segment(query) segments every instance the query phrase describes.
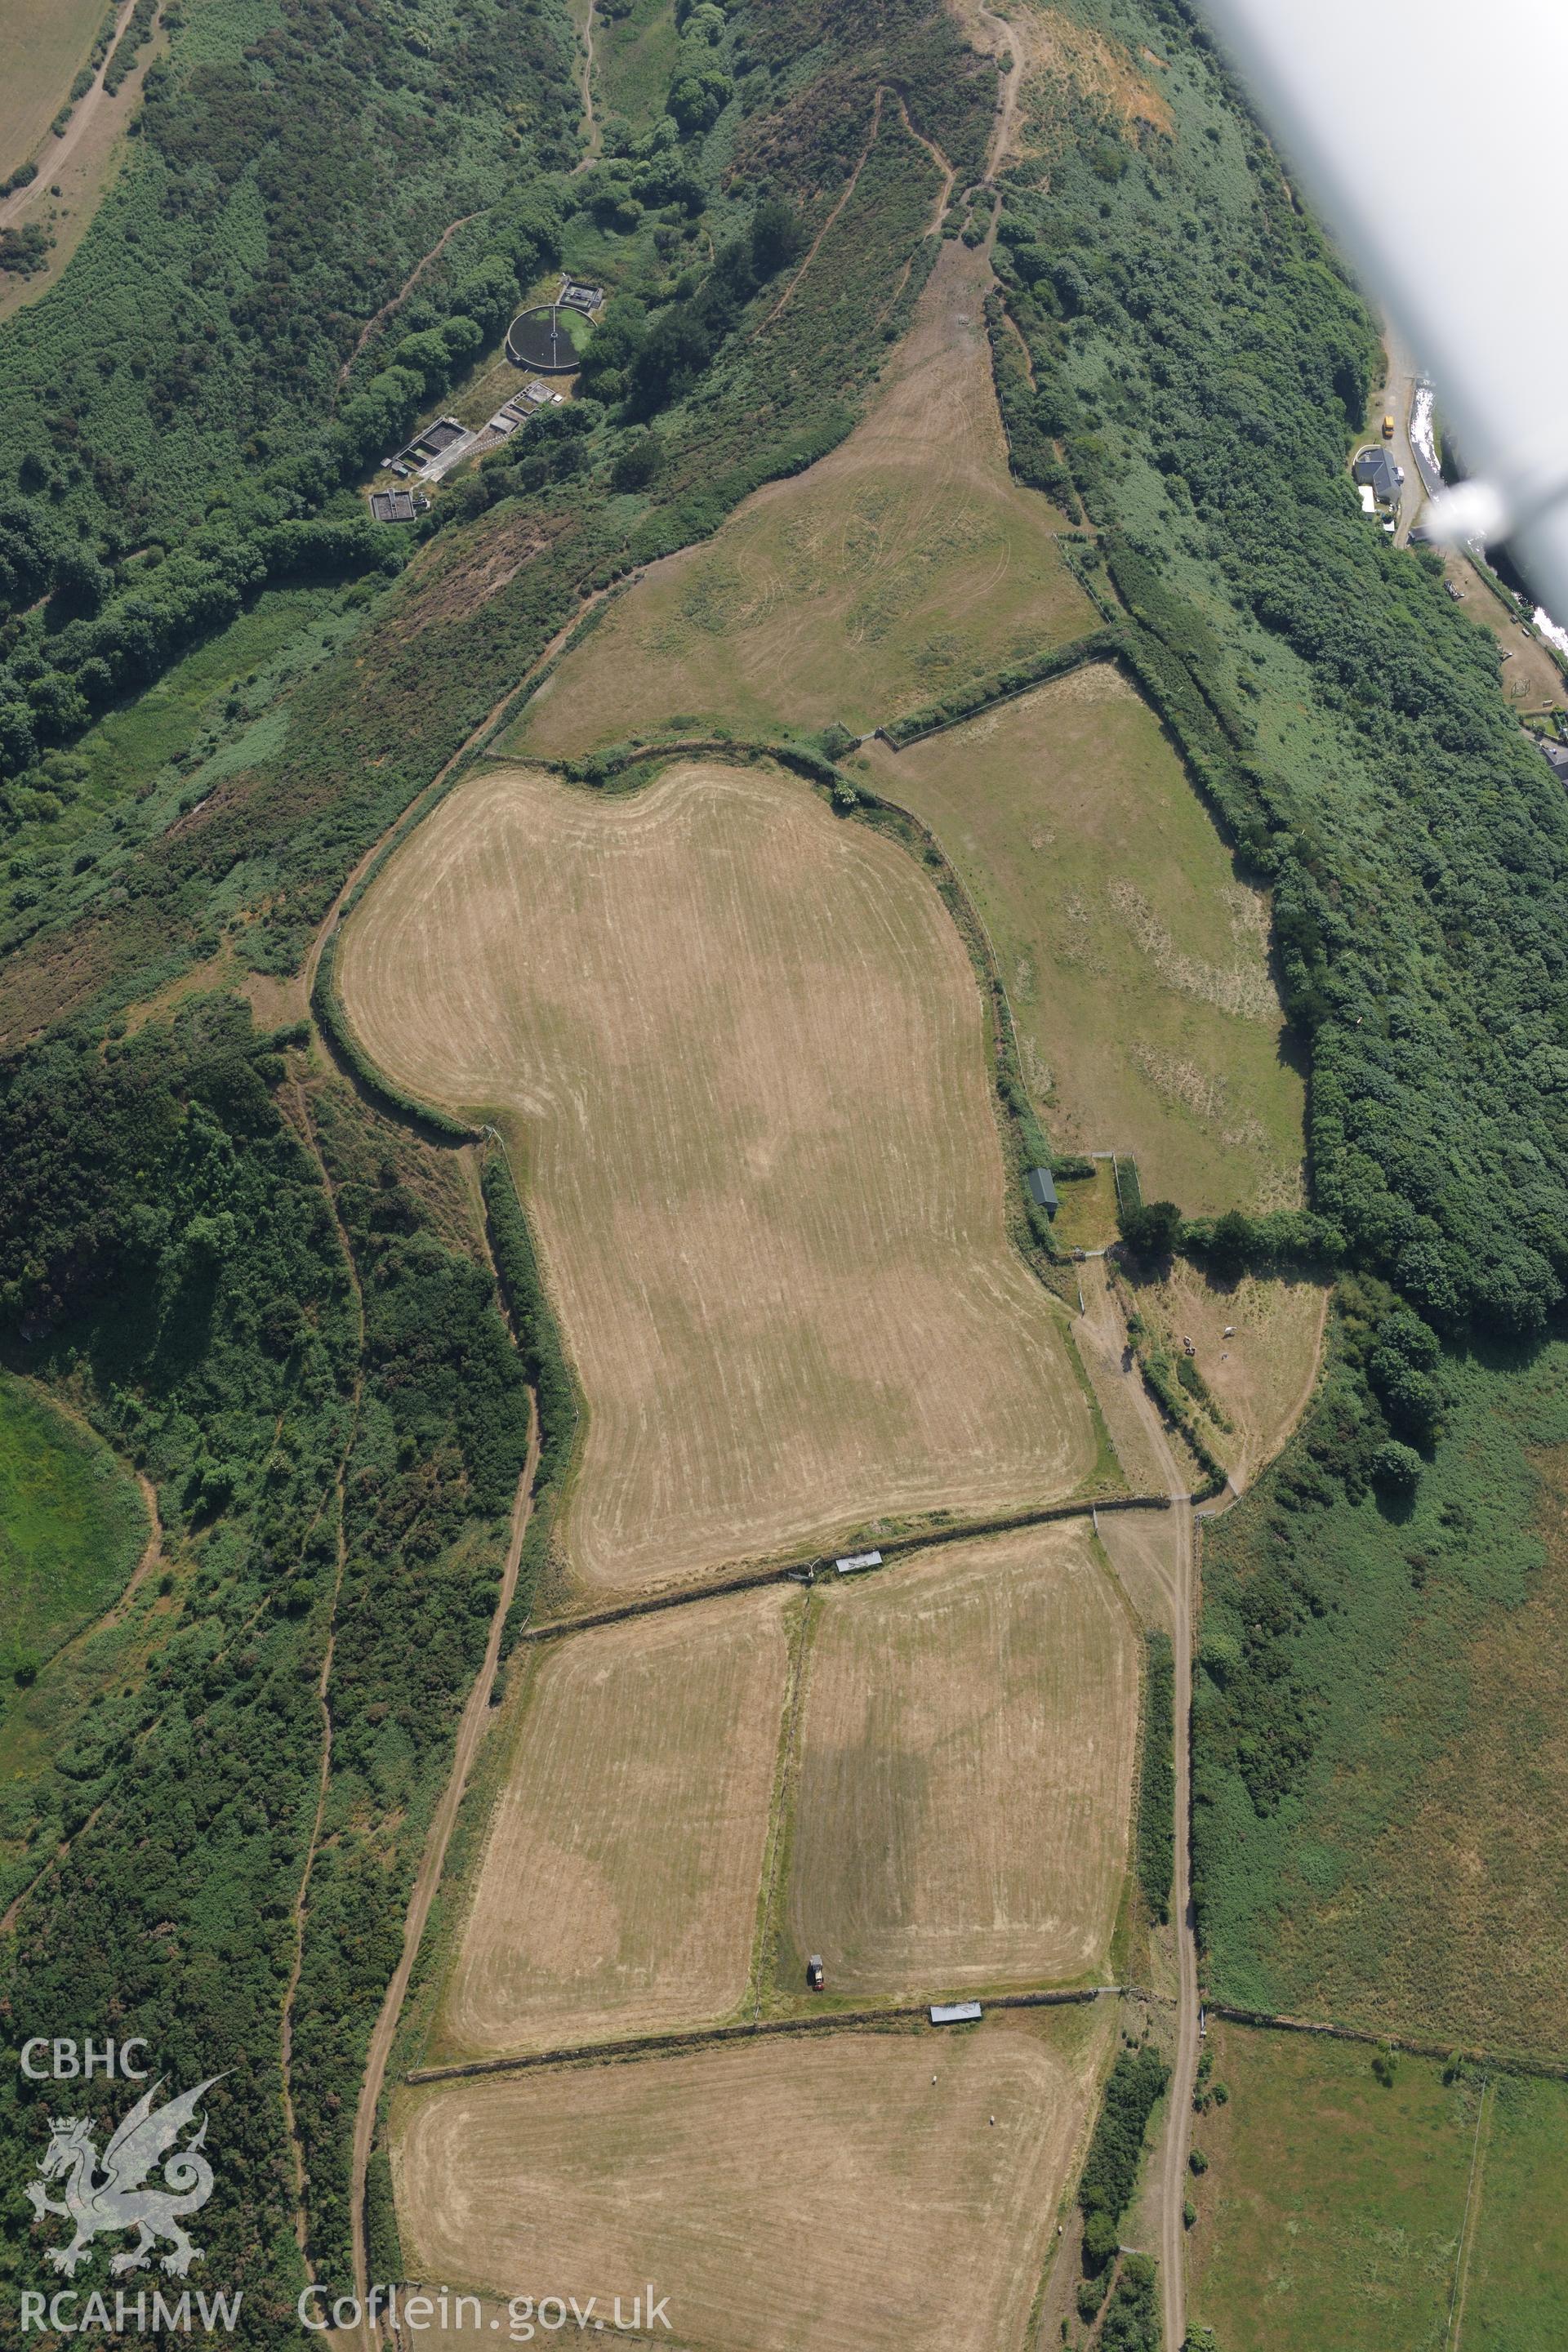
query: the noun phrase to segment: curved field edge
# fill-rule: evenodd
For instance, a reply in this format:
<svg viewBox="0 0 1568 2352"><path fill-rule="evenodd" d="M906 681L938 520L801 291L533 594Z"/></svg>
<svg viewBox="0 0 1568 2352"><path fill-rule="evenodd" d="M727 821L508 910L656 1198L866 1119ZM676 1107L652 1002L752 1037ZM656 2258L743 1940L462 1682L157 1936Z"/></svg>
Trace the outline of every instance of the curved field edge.
<svg viewBox="0 0 1568 2352"><path fill-rule="evenodd" d="M966 891L927 827L899 805L847 777L813 747L795 741L745 743L727 739L687 739L679 745L627 746L607 756L602 774L606 800L652 784L677 759L699 755L738 768L778 767L804 778L837 811L897 841L934 883L963 944L984 1003L994 1123L1007 1173L1005 1208L1008 1236L1027 1265L1058 1292L1049 1224L1026 1199L1021 1179L1027 1168L1048 1163L1049 1153L1021 1085L1006 1000L984 930ZM477 1130L387 1076L356 1036L339 989L337 956L346 933L341 925L329 940L317 986L317 1006L331 1014L337 1046L378 1101L453 1137L470 1136ZM1065 1315L1060 1331L1094 1434L1095 1460L1073 1493L1090 1499L1129 1492ZM396 850L405 849L424 821L459 784L493 772L498 763L475 759L448 779L400 824L346 900L343 922L358 908ZM881 1531L912 1535L921 1522L883 1518ZM580 1384L575 1381L580 1416L586 1416ZM529 1233L536 1272L538 1244Z"/></svg>
<svg viewBox="0 0 1568 2352"><path fill-rule="evenodd" d="M73 70L86 64L109 0L20 0L12 11L7 33L15 43L8 89L0 110L0 171L9 172L35 155L49 127L50 118L67 99ZM114 0L110 12L111 23L122 11L124 0Z"/></svg>
<svg viewBox="0 0 1568 2352"><path fill-rule="evenodd" d="M597 824L597 818L595 818L595 824Z"/></svg>

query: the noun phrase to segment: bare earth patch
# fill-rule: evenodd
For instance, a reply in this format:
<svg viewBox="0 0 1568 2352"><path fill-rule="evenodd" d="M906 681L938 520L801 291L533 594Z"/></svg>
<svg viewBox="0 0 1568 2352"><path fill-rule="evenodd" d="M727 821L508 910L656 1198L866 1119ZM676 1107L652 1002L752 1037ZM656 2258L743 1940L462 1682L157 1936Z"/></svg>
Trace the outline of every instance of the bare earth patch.
<svg viewBox="0 0 1568 2352"><path fill-rule="evenodd" d="M494 2293L594 2297L608 2331L616 2294L626 2318L650 2281L668 2303L668 2343L741 2352L984 2352L1021 2344L1110 2018L1094 2011L1039 2023L993 2022L960 2036L835 2034L479 2082L456 2082L401 2095L395 2169L400 2230L412 2276Z"/></svg>
<svg viewBox="0 0 1568 2352"><path fill-rule="evenodd" d="M868 415L845 444L803 475L768 487L744 503L711 541L654 565L524 711L502 748L552 758L688 718L719 718L746 726L845 724L858 734L1006 660L1092 629L1094 612L1060 560L1055 535L1063 520L1042 496L1012 481L992 386L983 306L989 278L983 256L951 243L945 247L887 382Z"/></svg>
<svg viewBox="0 0 1568 2352"><path fill-rule="evenodd" d="M717 2020L735 2007L746 1985L787 1670L784 1592L775 1589L587 1632L541 1653L531 1671L503 1788L494 1812L475 1895L442 2008L434 2056L499 2053Z"/></svg>
<svg viewBox="0 0 1568 2352"><path fill-rule="evenodd" d="M837 1538L883 1514L970 1513L1047 1500L1070 1491L1093 1465L1094 1440L1055 1309L1008 1244L981 999L962 941L922 870L891 841L835 818L805 787L763 771L680 764L636 797L601 797L527 771L487 772L456 790L389 864L350 922L339 969L348 1013L375 1061L415 1093L472 1113L492 1108L526 1183L548 1274L588 1402L586 1444L564 1521L570 1563L596 1592L697 1582L724 1562Z"/></svg>
<svg viewBox="0 0 1568 2352"><path fill-rule="evenodd" d="M1037 168L1048 158L1070 105L1085 102L1134 147L1152 134L1173 138L1176 127L1169 102L1158 85L1165 62L1145 47L1135 51L1127 43L1079 21L1065 8L1043 5L1041 0L1000 0L994 9L981 0L948 0L953 13L976 47L995 54L998 46L997 19L1004 21L1011 38L1007 46L1019 63L1018 88L1007 118L1001 152L993 157L994 173L1012 164Z"/></svg>
<svg viewBox="0 0 1568 2352"><path fill-rule="evenodd" d="M919 1993L1077 1979L1099 1964L1110 1941L1126 1854L1138 1698L1137 1638L1086 1524L1075 1522L947 1548L823 1595L810 1648L799 1734L800 1767L787 1917L798 1957L821 1952L832 1991L854 1995Z"/></svg>

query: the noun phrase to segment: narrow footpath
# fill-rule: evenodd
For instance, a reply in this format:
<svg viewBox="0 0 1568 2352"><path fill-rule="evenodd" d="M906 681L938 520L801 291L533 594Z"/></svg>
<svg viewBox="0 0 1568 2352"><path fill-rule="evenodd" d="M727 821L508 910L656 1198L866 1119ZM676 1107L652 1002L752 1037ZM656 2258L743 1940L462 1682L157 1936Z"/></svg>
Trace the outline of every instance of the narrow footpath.
<svg viewBox="0 0 1568 2352"><path fill-rule="evenodd" d="M366 2183L377 2111L391 2052L430 1909L441 1878L453 1828L489 1717L503 1630L516 1589L523 1541L530 1520L540 1446L537 1412L531 1400L530 1444L514 1502L509 1546L484 1658L461 1717L447 1781L431 1822L405 1916L403 1948L369 2042L356 2115L351 2162L350 2207L353 2234L354 2293L363 2309L367 2295L368 2259L365 2228ZM359 2340L369 2352L380 2343L380 2326L367 2320Z"/></svg>
<svg viewBox="0 0 1568 2352"><path fill-rule="evenodd" d="M356 1360L344 1444L334 1473L335 1571L316 1694L321 1721L321 1747L314 1816L300 1878L289 1917L294 1953L280 2010L279 2045L282 2105L290 2153L295 2203L294 2224L297 2241L310 2275L309 2238L309 2179L293 2094L294 2011L302 1972L310 1889L320 1851L331 1775L333 1732L331 1691L335 1655L337 1620L346 1564L346 1485L348 1470L359 1433L365 1366L366 1325L363 1293L347 1228L343 1223L333 1182L320 1145L305 1087L296 1072L292 1092L295 1118L331 1210L353 1297L356 1324Z"/></svg>
<svg viewBox="0 0 1568 2352"><path fill-rule="evenodd" d="M574 169L574 176L585 171L598 159L602 145L602 134L594 102L595 40L595 0L587 0L580 29L582 44L580 83L582 115L580 131L584 142L584 152Z"/></svg>

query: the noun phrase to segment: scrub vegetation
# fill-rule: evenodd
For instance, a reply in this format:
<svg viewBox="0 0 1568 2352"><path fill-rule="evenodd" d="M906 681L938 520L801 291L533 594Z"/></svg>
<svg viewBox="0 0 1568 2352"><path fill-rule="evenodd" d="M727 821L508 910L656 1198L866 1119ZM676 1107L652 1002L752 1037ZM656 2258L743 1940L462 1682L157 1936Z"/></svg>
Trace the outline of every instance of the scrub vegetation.
<svg viewBox="0 0 1568 2352"><path fill-rule="evenodd" d="M58 282L0 329L0 614L4 966L0 992L0 1308L5 1346L157 1486L165 1555L122 1617L45 1660L0 1716L0 1996L18 2030L99 2035L129 2014L179 2084L214 2074L212 2136L246 2195L216 2199L204 2224L210 2275L245 2292L237 2341L275 2352L295 2331L297 2203L317 2274L346 2278L349 2143L363 2049L397 1954L408 1886L493 1612L528 1429L524 1370L552 1377L555 1475L576 1411L520 1236L491 1211L524 1350L514 1353L476 1211L448 1157L367 1106L307 1047L298 968L343 877L537 662L552 635L642 549L708 530L747 489L840 438L888 347L874 292L921 282L937 166L896 115L791 306L818 341L752 333L846 185L835 141L869 122L870 89L769 145L779 103L769 60L812 55L830 73L847 39L804 4L772 8L748 68L727 30L728 128L660 132L655 150L574 177L576 104L565 11L519 1L458 16L432 3L386 24L307 0L211 0L169 26L126 165ZM453 488L419 534L389 537L365 524L353 481L484 351L558 258L597 267L630 310L632 342L675 320L638 377L640 415L609 383L562 429ZM867 53L874 78L906 59L910 116L986 123L994 84L934 9L889 0ZM3 2089L6 2280L40 2267L19 2188L37 2162L49 2092L12 2074Z"/></svg>
<svg viewBox="0 0 1568 2352"><path fill-rule="evenodd" d="M298 2228L318 2276L347 2277L351 2133L363 2059L456 1727L484 1653L540 1382L545 1507L525 1550L512 1628L532 1605L580 1424L572 1376L502 1161L427 1139L343 1078L309 1021L302 974L352 870L508 723L542 740L577 694L572 663L627 642L640 570L686 677L675 702L638 719L784 729L821 763L854 761L852 735L923 708L990 724L972 697L1089 637L1147 708L1120 700L1115 787L1175 793L1173 754L1203 794L1229 869L1186 805L1175 862L1233 904L1247 936L1163 907L1134 872L1109 978L1158 975L1161 1010L1128 1038L1149 1137L1093 1139L1143 1161L1120 1203L1152 1295L1176 1248L1221 1286L1309 1273L1338 1279L1321 1389L1283 1460L1207 1532L1194 1756L1199 1916L1221 1996L1563 2061L1567 1892L1554 1735L1568 1279L1568 815L1499 690L1497 647L1443 593L1440 566L1368 530L1343 477L1379 368L1373 325L1182 0L1079 0L1011 22L1025 57L999 186L974 202L999 89L938 0L736 0L597 10L599 135L583 156L572 20L562 0L204 0L155 12L137 0L125 162L65 267L0 327L0 1347L153 1486L164 1531L159 1570L107 1616L103 1570L27 1637L37 1650L0 1710L0 2002L17 2032L98 2035L132 2015L169 2078L212 2092L213 2141L245 2194L214 2198L207 2275L244 2289L244 2347L294 2342ZM498 2215L475 2226L500 2285L564 2246L584 2293L624 2216L616 2167L674 2166L648 2209L653 2258L681 2263L696 2333L781 2342L808 2298L847 2340L990 2345L1021 2335L1103 2059L1102 2011L945 2042L934 2088L924 2049L895 2033L448 2088L411 2106L431 2162L483 2124ZM1195 2184L1198 2313L1239 2346L1440 2340L1479 2094L1395 2055L1256 2036ZM847 539L774 529L824 459L850 469L851 436L927 295L996 390L1014 479L987 407L954 416L943 463L985 441L991 485L944 542L941 514L889 478L859 480ZM493 364L509 319L570 269L609 295L571 400L444 484L402 532L374 527L360 495L366 473ZM1559 2240L1531 2181L1550 2179L1561 2120L1546 2087L1489 2090L1462 2342L1556 2341ZM725 570L721 526L837 598L819 709L783 697L750 654L758 571ZM1129 2050L1079 2206L1100 2236L1125 2208L1162 2060ZM50 2092L0 2079L5 2291L40 2268L22 2185L40 2152ZM1132 2258L1090 2263L1099 2341L1147 2340L1154 2288ZM460 2223L419 2186L407 2261L466 2259ZM1241 1394L1171 1360L1185 1410L1243 1430ZM947 632L909 583L967 582L967 615ZM1071 709L1088 657L1062 661L1046 709ZM1032 1123L1047 1074L1008 1073ZM842 808L871 767L826 771ZM390 2205L384 2149L374 2177L379 2246Z"/></svg>
<svg viewBox="0 0 1568 2352"><path fill-rule="evenodd" d="M1002 359L1014 467L1027 478L1047 444L1097 533L1076 558L1106 610L1136 625L1143 684L1208 798L1245 881L1268 892L1272 950L1308 1079L1305 1217L1180 1216L1145 1190L1121 1219L1142 1279L1157 1286L1175 1247L1223 1286L1255 1273L1341 1269L1325 1378L1286 1457L1205 1535L1205 1609L1194 1731L1196 1894L1209 1982L1221 1998L1562 2059L1568 2025L1554 1995L1568 1907L1556 1830L1562 1803L1538 1734L1551 1713L1554 1449L1563 1442L1559 1330L1568 1231L1568 1139L1553 1073L1568 1010L1563 914L1568 809L1500 692L1496 645L1444 595L1441 565L1364 529L1343 470L1380 361L1370 317L1309 218L1294 208L1266 147L1185 10L1085 9L1102 44L1129 35L1161 108L1124 107L1080 43L1035 56L1026 130L1038 169L1004 177L994 349L1027 352L1028 394ZM1204 1367L1184 1410L1236 1418ZM1500 1698L1521 1674L1527 1705Z"/></svg>
<svg viewBox="0 0 1568 2352"><path fill-rule="evenodd" d="M1369 2046L1220 2027L1215 2064L1229 2095L1194 2126L1204 2162L1189 2185L1195 2213L1191 2308L1225 2352L1315 2352L1325 2337L1351 2352L1384 2352L1390 2342L1471 2352L1549 2352L1560 2341L1568 2297L1568 2236L1555 2189L1568 2146L1568 2090L1560 2083L1396 2054L1379 2069Z"/></svg>
<svg viewBox="0 0 1568 2352"><path fill-rule="evenodd" d="M1568 994L1563 931L1568 805L1500 695L1496 645L1443 594L1441 564L1365 531L1342 466L1379 360L1370 317L1282 178L1183 9L1171 1L1124 23L1157 25L1158 84L1175 135L1149 120L1126 123L1068 59L1042 133L1050 159L1049 196L1027 180L1006 183L1000 236L1007 313L1031 354L1037 421L1059 447L1091 517L1107 530L1106 583L1156 640L1156 656L1209 740L1199 772L1238 851L1269 889L1288 1011L1310 1056L1310 1173L1313 1201L1355 1256L1386 1275L1439 1327L1536 1335L1562 1299L1568 1264L1568 1116L1553 1074Z"/></svg>
<svg viewBox="0 0 1568 2352"><path fill-rule="evenodd" d="M397 1948L400 1897L494 1602L506 1517L527 1447L526 1397L487 1274L452 1241L417 1144L372 1122L341 1084L306 1076L289 1037L257 1034L242 1003L210 996L100 1051L92 1039L65 1034L10 1067L0 1088L0 1163L5 1170L5 1308L39 1382L55 1386L153 1481L175 1567L126 1633L44 1664L0 1727L24 1778L7 1791L0 1897L26 1896L3 1960L12 2015L85 2033L130 2005L165 2067L186 2082L228 2068L213 2098L214 2129L257 2178L254 2197L212 2216L211 2254L257 2298L256 2342L278 2342L289 2168L279 2097L279 2016L293 1954L292 1904L314 1853L293 2021L293 2110L310 2179L309 2232L323 2261L344 2261L341 2113L353 2102L358 2056ZM7 2179L18 2184L36 2163L40 2090L13 2074L5 2085ZM331 1746L319 1832L323 1717L316 1689L329 1645ZM13 1715L54 1727L47 1765ZM316 1150L301 1141L302 1087Z"/></svg>
<svg viewBox="0 0 1568 2352"><path fill-rule="evenodd" d="M1563 1483L1568 1433L1568 1351L1554 1342L1526 1364L1483 1351L1447 1359L1440 1373L1444 1433L1412 1496L1368 1482L1369 1419L1353 1364L1367 1326L1343 1318L1319 1406L1250 1500L1205 1531L1205 1611L1196 1678L1195 1885L1215 1993L1248 2009L1324 2015L1447 2042L1561 2060L1568 2049L1563 1969L1568 1941L1568 1864L1560 1748L1549 1732L1566 1699L1562 1629L1568 1602Z"/></svg>

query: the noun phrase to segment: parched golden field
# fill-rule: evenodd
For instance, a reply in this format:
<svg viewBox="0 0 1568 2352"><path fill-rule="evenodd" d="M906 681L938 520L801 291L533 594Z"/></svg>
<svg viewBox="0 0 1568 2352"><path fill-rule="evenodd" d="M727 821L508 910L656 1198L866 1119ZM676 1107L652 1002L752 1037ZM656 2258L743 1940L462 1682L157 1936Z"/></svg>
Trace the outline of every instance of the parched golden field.
<svg viewBox="0 0 1568 2352"><path fill-rule="evenodd" d="M1110 1943L1126 1858L1138 1705L1138 1638L1085 1522L1068 1522L945 1548L816 1596L797 1738L799 1763L786 1914L797 1971L809 1951L823 1955L832 1992L867 1997L1075 1979L1099 1965Z"/></svg>
<svg viewBox="0 0 1568 2352"><path fill-rule="evenodd" d="M1026 1080L1060 1150L1110 1150L1137 1158L1145 1198L1174 1197L1189 1213L1291 1204L1300 1198L1304 1085L1284 1055L1285 1023L1268 963L1267 902L1235 878L1229 856L1152 711L1111 664L1074 672L898 754L880 742L866 748L875 787L930 824L972 894L991 933L1013 1004Z"/></svg>
<svg viewBox="0 0 1568 2352"><path fill-rule="evenodd" d="M735 2352L1019 2352L1112 2018L1108 2006L1052 2017L994 2021L959 2035L837 2033L403 2091L395 2103L394 2173L400 2230L409 2275L458 2288L595 2299L607 2324L617 2294L626 2316L650 2283L667 2301L670 2332L657 2340Z"/></svg>
<svg viewBox="0 0 1568 2352"><path fill-rule="evenodd" d="M589 1631L542 1650L532 1667L479 1870L477 1889L444 1997L431 2055L488 2055L717 2020L734 2008L746 1986L788 1667L784 1591L775 1588Z"/></svg>
<svg viewBox="0 0 1568 2352"><path fill-rule="evenodd" d="M882 1515L992 1512L1069 1493L1095 1462L1095 1439L1056 1308L1008 1243L983 1004L964 946L924 872L891 840L835 817L807 788L769 771L682 763L635 796L601 796L523 770L491 769L459 785L389 863L349 922L337 969L349 1017L376 1063L417 1095L497 1119L523 1178L554 1297L588 1403L586 1436L563 1530L570 1567L596 1594L699 1582L722 1563L838 1538Z"/></svg>
<svg viewBox="0 0 1568 2352"><path fill-rule="evenodd" d="M1063 520L1040 495L1012 481L992 387L983 306L988 274L981 255L946 245L881 394L847 442L804 475L767 487L744 503L710 541L653 565L526 708L501 747L523 756L561 757L673 720L719 719L745 727L841 723L860 734L970 678L1097 626L1096 614L1063 563L1054 538Z"/></svg>
<svg viewBox="0 0 1568 2352"><path fill-rule="evenodd" d="M74 75L87 64L95 36L111 0L7 0L5 20L6 68L0 105L0 174L8 173L27 159L46 134L56 113L67 100Z"/></svg>
<svg viewBox="0 0 1568 2352"><path fill-rule="evenodd" d="M89 227L114 172L125 156L128 128L139 110L147 68L167 52L168 35L161 17L152 40L138 52L127 78L113 97L106 95L101 79L79 100L59 138L47 136L52 117L66 101L75 73L88 62L94 35L108 11L109 0L60 0L60 5L45 7L36 0L14 0L5 12L7 67L16 61L0 106L0 127L9 119L13 131L0 137L0 172L13 170L32 153L39 176L0 202L0 226L18 230L36 226L46 233L49 246L43 266L31 274L0 273L0 320L37 299L59 279ZM119 30L122 33L131 15L130 0L117 0ZM12 38L18 17L27 29Z"/></svg>

